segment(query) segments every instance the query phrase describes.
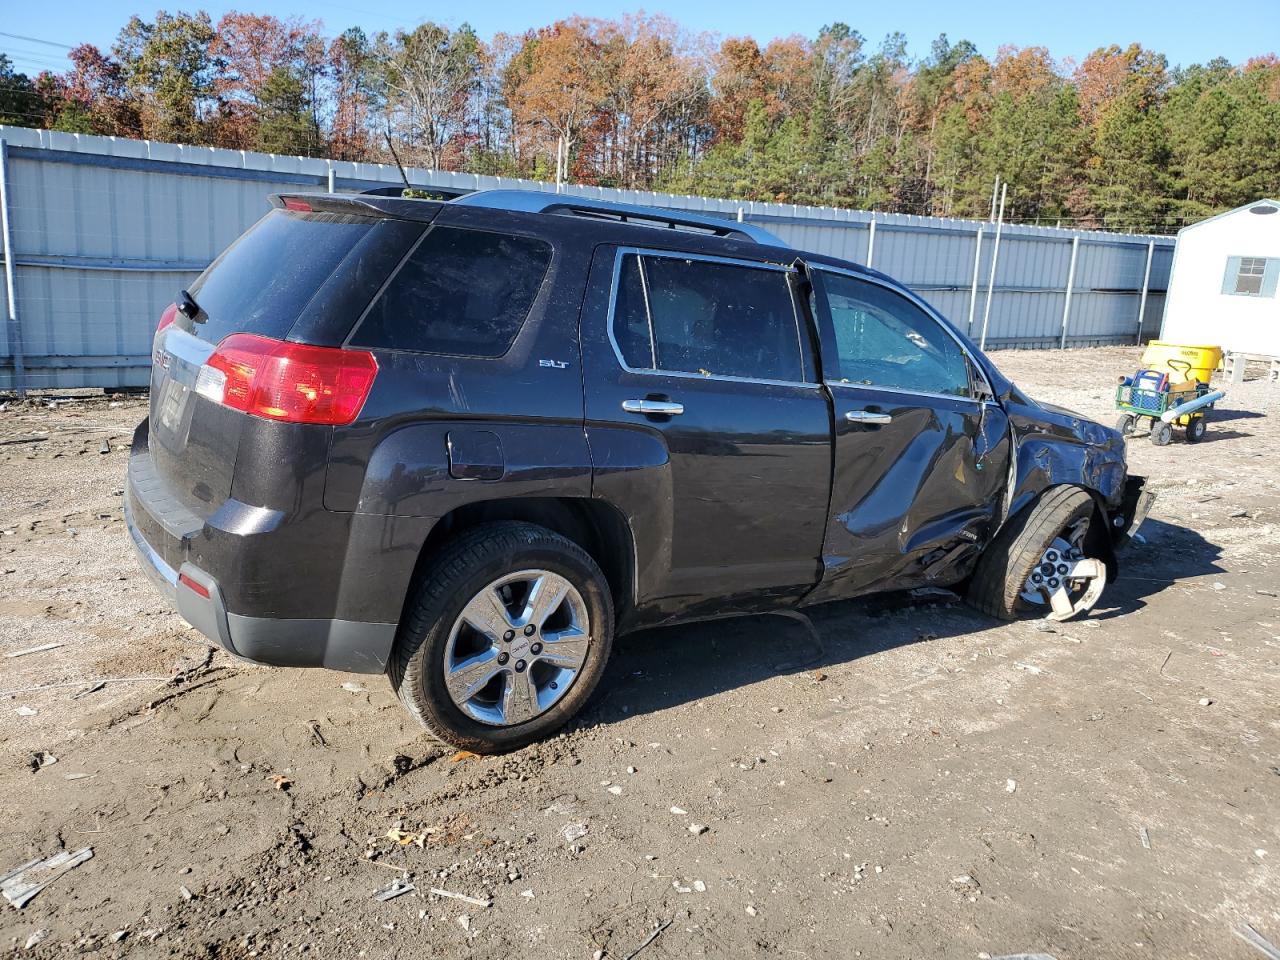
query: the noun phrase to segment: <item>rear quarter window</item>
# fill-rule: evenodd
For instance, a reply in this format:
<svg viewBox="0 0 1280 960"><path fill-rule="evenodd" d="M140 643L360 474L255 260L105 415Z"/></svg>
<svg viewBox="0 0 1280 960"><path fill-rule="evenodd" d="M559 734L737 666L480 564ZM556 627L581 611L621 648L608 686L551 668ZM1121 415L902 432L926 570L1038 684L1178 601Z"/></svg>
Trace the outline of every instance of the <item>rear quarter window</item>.
<svg viewBox="0 0 1280 960"><path fill-rule="evenodd" d="M552 246L544 241L524 236L437 226L428 232L369 310L352 339L353 346L488 358L500 357L507 352L528 315L545 278L552 258Z"/></svg>

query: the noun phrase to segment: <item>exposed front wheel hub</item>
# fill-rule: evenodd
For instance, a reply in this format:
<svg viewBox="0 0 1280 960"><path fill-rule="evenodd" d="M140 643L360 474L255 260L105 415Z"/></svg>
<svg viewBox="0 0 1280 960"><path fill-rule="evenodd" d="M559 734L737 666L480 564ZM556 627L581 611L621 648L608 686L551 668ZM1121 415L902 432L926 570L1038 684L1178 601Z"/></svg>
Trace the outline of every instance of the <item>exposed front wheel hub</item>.
<svg viewBox="0 0 1280 960"><path fill-rule="evenodd" d="M1072 538L1070 542L1062 536L1056 538L1033 569L1020 593L1020 598L1029 604L1049 607L1048 619L1058 621L1065 620L1091 609L1105 588L1107 577L1105 564L1100 560L1086 557L1081 546L1088 526L1081 526L1069 534Z"/></svg>

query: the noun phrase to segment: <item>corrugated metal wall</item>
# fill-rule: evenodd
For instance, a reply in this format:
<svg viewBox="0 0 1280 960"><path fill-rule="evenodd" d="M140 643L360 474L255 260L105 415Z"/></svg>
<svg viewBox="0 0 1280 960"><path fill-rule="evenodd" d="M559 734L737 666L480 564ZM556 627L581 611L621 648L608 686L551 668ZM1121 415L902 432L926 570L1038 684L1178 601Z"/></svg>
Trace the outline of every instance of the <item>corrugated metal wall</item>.
<svg viewBox="0 0 1280 960"><path fill-rule="evenodd" d="M29 389L142 386L147 384L151 336L162 307L244 229L265 212L269 193L302 188L349 190L400 184L399 171L390 167L0 127L6 162L8 213L14 262L15 310ZM1175 239L1007 225L1002 232L987 327L987 347L1050 347L1064 342L1063 318L1073 241L1078 249L1065 343L1072 345L1130 342L1158 331ZM906 283L977 340L981 336L994 246L994 225L967 221L573 186L566 193L737 217L770 229L795 247L868 264ZM471 189L498 187L554 191L550 183L410 169L414 185ZM15 324L0 327L0 390L16 387ZM1149 255L1150 275L1141 331L1138 319ZM0 316L8 316L8 304L0 284Z"/></svg>

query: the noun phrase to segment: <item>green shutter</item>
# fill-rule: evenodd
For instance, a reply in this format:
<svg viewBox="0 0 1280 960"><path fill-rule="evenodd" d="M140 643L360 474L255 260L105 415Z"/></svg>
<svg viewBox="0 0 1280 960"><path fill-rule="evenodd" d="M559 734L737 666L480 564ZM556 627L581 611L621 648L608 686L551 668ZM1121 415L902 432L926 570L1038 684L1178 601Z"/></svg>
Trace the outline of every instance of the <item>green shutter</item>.
<svg viewBox="0 0 1280 960"><path fill-rule="evenodd" d="M1264 273L1260 296L1265 297L1275 297L1277 292L1277 285L1280 280L1280 258L1267 258Z"/></svg>
<svg viewBox="0 0 1280 960"><path fill-rule="evenodd" d="M1221 290L1222 294L1234 294L1236 290L1236 284L1240 268L1242 258L1238 256L1232 256L1227 259L1226 269Z"/></svg>

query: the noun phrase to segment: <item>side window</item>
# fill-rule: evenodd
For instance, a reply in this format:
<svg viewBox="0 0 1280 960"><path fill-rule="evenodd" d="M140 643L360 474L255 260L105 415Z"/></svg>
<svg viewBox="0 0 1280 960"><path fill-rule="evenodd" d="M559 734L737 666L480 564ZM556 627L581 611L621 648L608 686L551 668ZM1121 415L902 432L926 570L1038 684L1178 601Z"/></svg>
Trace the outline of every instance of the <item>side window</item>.
<svg viewBox="0 0 1280 960"><path fill-rule="evenodd" d="M1224 294L1260 297L1274 297L1277 290L1277 281L1280 276L1280 258L1245 257L1229 257L1222 290Z"/></svg>
<svg viewBox="0 0 1280 960"><path fill-rule="evenodd" d="M822 275L835 339L837 373L834 379L844 382L912 391L968 397L970 393L968 363L962 348L935 320L911 301L880 285L826 272Z"/></svg>
<svg viewBox="0 0 1280 960"><path fill-rule="evenodd" d="M431 228L369 311L352 341L358 346L490 358L506 354L530 310L551 262L552 250L547 242L526 237L444 227Z"/></svg>
<svg viewBox="0 0 1280 960"><path fill-rule="evenodd" d="M613 334L626 365L632 368L796 382L804 380L795 308L785 271L678 257L626 254L622 260L614 303Z"/></svg>

